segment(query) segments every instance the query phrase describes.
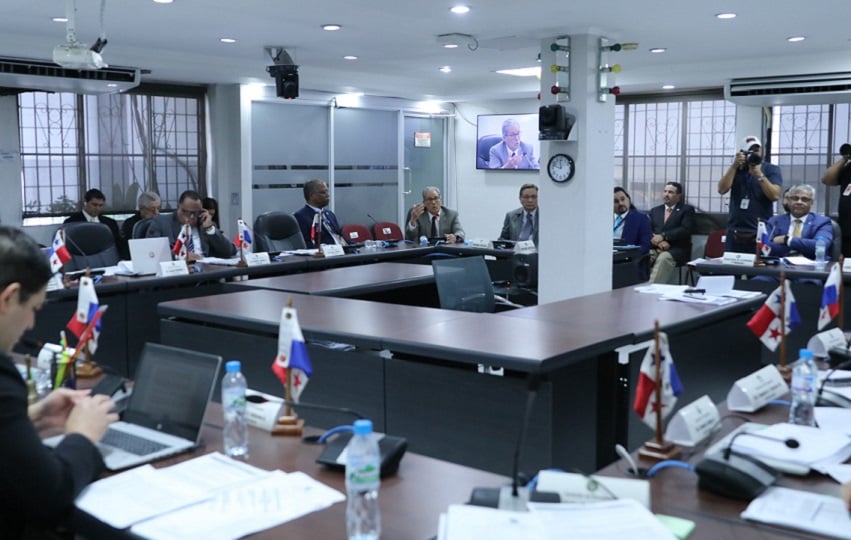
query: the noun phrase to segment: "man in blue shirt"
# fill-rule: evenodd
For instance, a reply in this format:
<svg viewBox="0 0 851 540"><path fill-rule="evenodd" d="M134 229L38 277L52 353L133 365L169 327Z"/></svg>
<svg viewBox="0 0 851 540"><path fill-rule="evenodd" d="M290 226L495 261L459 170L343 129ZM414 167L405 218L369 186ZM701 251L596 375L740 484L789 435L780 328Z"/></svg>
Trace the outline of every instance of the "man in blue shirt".
<svg viewBox="0 0 851 540"><path fill-rule="evenodd" d="M773 214L773 202L779 199L781 194L782 178L779 167L763 160L763 147L761 141L755 136L746 136L741 150L737 153L731 166L718 182L718 192L722 195L730 192L730 202L725 251L755 253L756 245L756 233L759 219L768 220Z"/></svg>

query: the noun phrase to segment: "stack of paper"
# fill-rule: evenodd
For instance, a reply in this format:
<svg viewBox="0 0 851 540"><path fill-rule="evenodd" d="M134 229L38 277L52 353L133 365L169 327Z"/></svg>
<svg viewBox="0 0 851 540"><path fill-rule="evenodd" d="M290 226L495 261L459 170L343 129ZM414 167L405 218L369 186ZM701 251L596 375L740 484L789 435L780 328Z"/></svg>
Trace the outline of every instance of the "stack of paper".
<svg viewBox="0 0 851 540"><path fill-rule="evenodd" d="M842 500L838 498L810 492L777 487L771 487L751 502L745 511L741 514L742 518L766 523L779 525L838 538L851 539L851 518Z"/></svg>
<svg viewBox="0 0 851 540"><path fill-rule="evenodd" d="M741 435L734 440L732 448L735 452L750 454L755 457L805 466L824 473L830 465L843 462L851 456L851 438L840 432L830 431L808 426L780 423L769 427L759 432L758 436Z"/></svg>

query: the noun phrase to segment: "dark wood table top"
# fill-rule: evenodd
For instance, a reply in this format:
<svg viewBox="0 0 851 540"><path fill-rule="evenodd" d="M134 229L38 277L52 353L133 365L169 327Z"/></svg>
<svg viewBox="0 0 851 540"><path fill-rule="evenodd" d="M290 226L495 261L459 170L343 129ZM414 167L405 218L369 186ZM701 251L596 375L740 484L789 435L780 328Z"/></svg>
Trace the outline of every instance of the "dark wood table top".
<svg viewBox="0 0 851 540"><path fill-rule="evenodd" d="M782 263L775 265L749 266L732 265L722 263L721 259L704 259L690 265L701 274L710 275L738 275L779 277L781 269L789 279L808 279L825 280L834 263L828 262L823 270L817 270L812 266L800 266Z"/></svg>

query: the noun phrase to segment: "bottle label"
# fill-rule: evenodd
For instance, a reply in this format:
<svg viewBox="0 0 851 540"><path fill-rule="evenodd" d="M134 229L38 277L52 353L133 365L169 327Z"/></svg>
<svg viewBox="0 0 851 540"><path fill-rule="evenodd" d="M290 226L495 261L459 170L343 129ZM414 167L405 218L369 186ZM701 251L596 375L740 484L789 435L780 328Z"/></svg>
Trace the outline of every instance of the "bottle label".
<svg viewBox="0 0 851 540"><path fill-rule="evenodd" d="M376 489L379 485L380 481L380 468L374 464L370 463L362 466L356 469L352 469L348 471L348 485L358 490Z"/></svg>
<svg viewBox="0 0 851 540"><path fill-rule="evenodd" d="M230 390L225 392L223 396L223 407L226 409L234 408L239 409L245 409L247 401L246 403L245 393L238 389L234 390Z"/></svg>

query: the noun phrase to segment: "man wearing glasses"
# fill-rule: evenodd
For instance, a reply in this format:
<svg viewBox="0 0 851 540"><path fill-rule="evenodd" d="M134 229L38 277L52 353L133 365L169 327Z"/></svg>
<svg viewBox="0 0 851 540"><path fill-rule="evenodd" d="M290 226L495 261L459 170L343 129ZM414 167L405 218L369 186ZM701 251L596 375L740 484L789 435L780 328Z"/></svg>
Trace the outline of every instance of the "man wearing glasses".
<svg viewBox="0 0 851 540"><path fill-rule="evenodd" d="M811 259L815 259L815 244L818 237L823 237L827 247L827 253L830 253L830 246L833 240L832 224L829 218L811 212L813 204L815 192L812 186L805 184L800 184L792 187L788 192L789 213L773 217L768 222L767 227L770 240L768 244L771 249L770 256L783 257L792 254L799 254Z"/></svg>
<svg viewBox="0 0 851 540"><path fill-rule="evenodd" d="M182 230L185 238L186 258L190 262L206 257L229 258L235 254L235 247L214 225L210 215L203 209L201 197L196 191L188 190L180 194L178 209L172 214L165 214L154 217L147 231L146 237L168 237L170 243L173 247Z"/></svg>
<svg viewBox="0 0 851 540"><path fill-rule="evenodd" d="M502 133L503 141L492 146L489 151L489 158L488 167L492 169L538 169L539 165L531 145L524 143L520 140L521 133L520 126L516 120L509 118L502 124Z"/></svg>
<svg viewBox="0 0 851 540"><path fill-rule="evenodd" d="M464 234L457 211L449 209L442 205L440 192L437 187L431 186L425 188L422 193L424 203L418 203L414 205L409 213L405 234L407 239L415 242L422 237L427 237L431 243L440 240L450 243L463 242Z"/></svg>
<svg viewBox="0 0 851 540"><path fill-rule="evenodd" d="M506 213L502 230L498 239L516 241L533 240L536 246L538 242L538 226L539 220L538 197L538 187L534 184L525 184L520 187L519 198L521 207Z"/></svg>

